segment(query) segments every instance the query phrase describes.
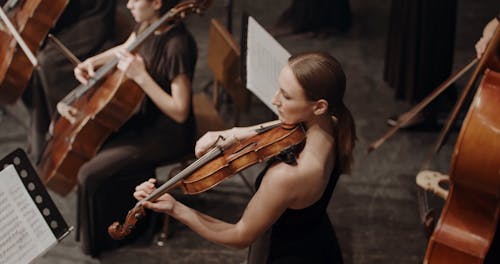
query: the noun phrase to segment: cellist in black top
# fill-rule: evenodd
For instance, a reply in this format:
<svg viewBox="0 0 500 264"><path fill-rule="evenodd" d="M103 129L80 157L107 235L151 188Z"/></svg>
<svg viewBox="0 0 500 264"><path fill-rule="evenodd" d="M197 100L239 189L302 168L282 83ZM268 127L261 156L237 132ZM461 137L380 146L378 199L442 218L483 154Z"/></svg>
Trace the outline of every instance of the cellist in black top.
<svg viewBox="0 0 500 264"><path fill-rule="evenodd" d="M191 103L192 90L191 85L197 58L197 49L194 39L182 23L164 25L145 41L139 48L136 54L129 53L125 48L134 41L139 33L159 18L179 1L173 0L129 0L126 5L137 23L137 27L125 43L85 60L73 70L77 79L84 83L93 75L96 68L117 57L119 61L117 68L124 72L126 77L134 81L142 88L146 95L145 99L137 113L116 133L109 138L97 154L80 169L78 175L78 200L80 227L84 252L93 256L98 255L101 251L116 247L135 238L131 236L124 241L113 241L107 233L107 227L116 219L122 218L126 212L135 202L129 194L134 186L148 178L154 177L154 170L158 163L178 158L192 151L196 131Z"/></svg>

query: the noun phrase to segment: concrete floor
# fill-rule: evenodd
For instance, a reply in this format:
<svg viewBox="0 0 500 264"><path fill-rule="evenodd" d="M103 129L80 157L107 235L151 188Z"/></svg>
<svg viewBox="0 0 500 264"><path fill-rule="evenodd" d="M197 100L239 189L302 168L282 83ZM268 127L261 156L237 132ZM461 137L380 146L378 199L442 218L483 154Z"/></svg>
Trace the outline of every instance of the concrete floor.
<svg viewBox="0 0 500 264"><path fill-rule="evenodd" d="M343 66L348 78L348 90L346 94L346 104L352 111L357 124L358 140L355 152L355 163L352 175L345 175L340 179L328 209L329 214L335 226L346 263L422 263L427 241L419 220L417 194L415 178L423 160L437 137L436 132L399 132L374 153L366 155L366 147L386 131L385 119L390 115L408 110L409 104L394 101L393 90L382 81L383 63L390 5L390 0L374 1L352 0L353 26L347 34L322 38L312 38L308 35L283 37L277 40L291 53L309 50L325 50L337 57ZM73 233L39 259L35 263L181 263L244 263L248 250L233 250L205 241L184 226L174 222L171 229L172 235L165 246L147 245L132 245L104 254L98 259L89 258L82 253ZM479 38L483 26L498 12L498 0L459 0L455 55L455 70L465 64L474 56L474 43ZM187 197L178 194L179 199L206 213L230 221L238 219L250 196L241 179L235 177L215 189L197 196ZM206 61L208 20L213 17L225 20L224 1L215 1L211 9L202 17L189 18L187 24L197 39L200 57L197 66L195 86L198 90L211 79ZM234 24L235 36L239 36L241 10L245 8L264 26L269 27L288 4L288 0L265 1L261 0L235 1ZM0 145L0 157L18 147L26 148L26 130L8 114L1 116ZM69 225L76 225L75 213L76 197L74 193L66 197L52 195ZM455 129L438 157L434 159L433 169L447 173L457 133ZM242 124L253 124L273 117L268 110L254 98L251 110L242 116ZM14 113L26 121L28 116L22 106L13 107ZM251 181L258 170L258 166L245 173ZM464 77L457 83L457 87L463 87L468 77ZM443 202L431 197L431 203L440 206ZM125 1L120 1L121 9ZM167 170L161 168L159 174Z"/></svg>

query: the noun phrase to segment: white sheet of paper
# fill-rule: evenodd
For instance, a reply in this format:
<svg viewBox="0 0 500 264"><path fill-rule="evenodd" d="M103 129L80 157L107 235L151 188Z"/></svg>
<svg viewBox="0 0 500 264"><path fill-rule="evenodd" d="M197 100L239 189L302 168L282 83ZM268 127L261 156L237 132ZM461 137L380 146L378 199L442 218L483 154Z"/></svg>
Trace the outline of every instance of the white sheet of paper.
<svg viewBox="0 0 500 264"><path fill-rule="evenodd" d="M272 105L271 101L278 88L278 77L281 70L287 63L290 53L285 49L253 18L249 16L248 21L247 52L246 64L247 74L246 78L247 80L246 86L251 91L272 110L277 113L276 107Z"/></svg>
<svg viewBox="0 0 500 264"><path fill-rule="evenodd" d="M7 264L19 264L28 263L57 243L57 240L38 209L21 180L13 165L9 165L0 172L0 263ZM50 213L50 211L44 211L44 213Z"/></svg>

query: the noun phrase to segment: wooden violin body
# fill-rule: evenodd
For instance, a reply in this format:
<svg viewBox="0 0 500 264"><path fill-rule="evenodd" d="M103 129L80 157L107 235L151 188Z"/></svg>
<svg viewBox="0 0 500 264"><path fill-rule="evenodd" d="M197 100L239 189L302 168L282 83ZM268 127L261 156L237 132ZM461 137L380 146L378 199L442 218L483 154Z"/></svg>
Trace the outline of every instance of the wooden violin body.
<svg viewBox="0 0 500 264"><path fill-rule="evenodd" d="M500 73L489 70L486 71L462 127L456 144L450 172L450 183L449 194L438 223L429 242L424 263L482 263L488 251L497 227L500 211L500 120L499 116L500 94Z"/></svg>
<svg viewBox="0 0 500 264"><path fill-rule="evenodd" d="M253 165L267 160L281 153L289 153L294 156L295 151L291 149L302 143L305 139L305 135L302 126L288 127L278 126L266 132L245 140L234 146L226 150L219 156L208 163L202 166L185 179L178 183L185 194L197 194L203 192L212 188L228 177L240 172ZM294 157L289 160L293 161Z"/></svg>
<svg viewBox="0 0 500 264"><path fill-rule="evenodd" d="M64 196L68 194L77 183L77 173L81 166L95 155L107 138L129 120L141 103L145 95L142 89L134 82L125 78L122 72L115 68L119 60L115 59L97 70L95 79L90 79L88 85L81 85L75 89L63 101L70 97L69 104L79 111L72 123L64 118L59 118L55 124L53 134L45 148L39 166L39 172L45 184L54 191ZM128 51L132 52L148 37L165 22L177 20L183 18L190 12L200 12L209 6L211 1L193 1L181 2L148 28L136 37L136 41L127 47ZM80 91L81 95L72 96Z"/></svg>
<svg viewBox="0 0 500 264"><path fill-rule="evenodd" d="M229 177L253 165L270 159L271 157L280 156L283 161L290 163L295 162L295 154L300 150L302 145L305 140L305 131L301 125L290 127L285 127L278 124L273 126L267 127L262 130L255 136L247 139L223 151L218 147L214 148L202 157L175 176L137 204L134 208L129 211L123 225L118 222L114 222L108 229L110 236L115 239L121 239L130 234L137 221L143 217L145 213L141 202L146 201L154 201L172 188L178 186L182 189L185 194L195 194L203 192L210 189Z"/></svg>
<svg viewBox="0 0 500 264"><path fill-rule="evenodd" d="M36 54L40 46L50 30L55 24L67 5L68 0L21 0L13 10L8 13L11 21L32 52ZM9 32L0 30L0 104L10 104L16 102L18 98L22 95L27 85L33 71L33 66L23 50L19 48L17 42Z"/></svg>

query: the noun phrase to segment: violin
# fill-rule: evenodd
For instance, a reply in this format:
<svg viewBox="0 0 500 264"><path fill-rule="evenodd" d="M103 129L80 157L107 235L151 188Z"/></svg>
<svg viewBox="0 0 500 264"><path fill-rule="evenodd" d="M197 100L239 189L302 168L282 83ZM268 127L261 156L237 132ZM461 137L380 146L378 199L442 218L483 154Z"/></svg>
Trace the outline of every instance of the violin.
<svg viewBox="0 0 500 264"><path fill-rule="evenodd" d="M56 23L68 3L68 0L41 0L37 1L17 0L9 0L5 4L6 13L16 30L16 33L9 33L3 30L3 26L0 25L0 104L10 104L16 102L23 93L28 83L34 68L33 61L23 50L19 48L18 43L12 34L18 33L21 38L25 41L27 48L34 53L38 50L46 37L49 31ZM20 46L24 42L19 42Z"/></svg>
<svg viewBox="0 0 500 264"><path fill-rule="evenodd" d="M273 157L277 157L281 160L287 163L295 163L295 156L302 146L305 141L305 132L302 125L290 126L279 124L269 126L260 128L256 130L257 134L232 146L225 150L218 146L213 148L158 188L145 198L137 203L134 208L129 211L123 225L116 221L108 228L108 232L113 239L119 240L130 234L138 220L146 214L142 205L143 201L154 201L174 187L180 187L185 194L197 194L209 190L227 178L255 164L266 161Z"/></svg>
<svg viewBox="0 0 500 264"><path fill-rule="evenodd" d="M60 118L53 124L53 133L44 150L38 167L40 175L45 185L57 193L64 196L68 194L77 184L77 173L81 166L95 155L100 147L112 133L116 131L131 118L143 100L145 95L141 87L131 80L126 78L123 73L116 68L119 60L116 58L102 66L88 82L79 86L70 92L60 103L71 106L79 112L69 120L65 118ZM179 3L138 35L135 40L127 48L128 52L133 52L151 35L165 23L178 21L191 13L200 13L210 6L212 0L190 0Z"/></svg>

